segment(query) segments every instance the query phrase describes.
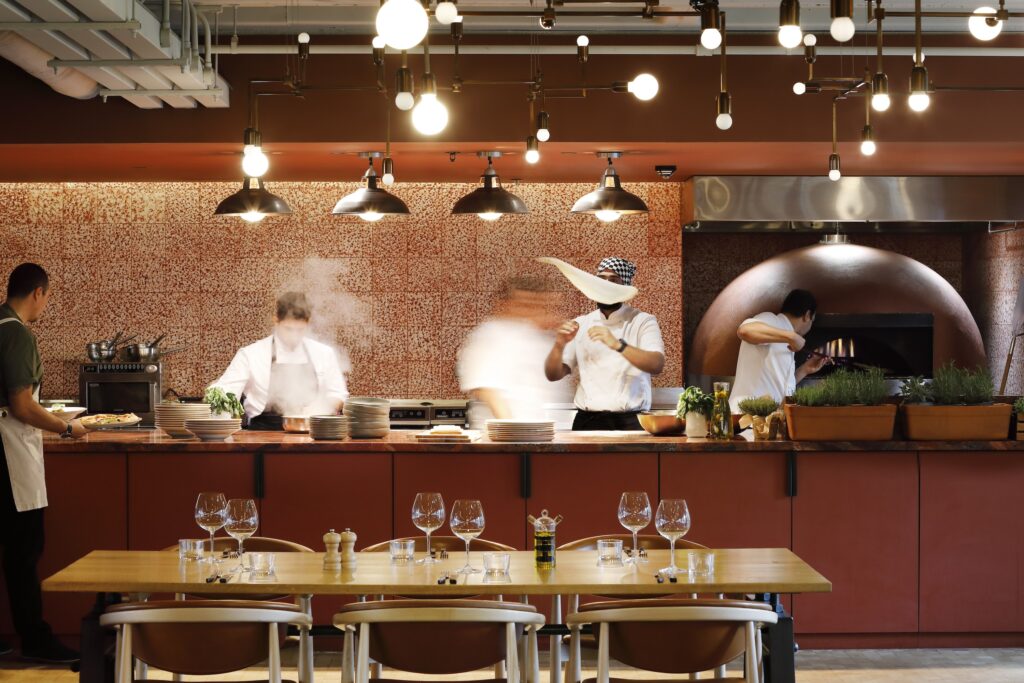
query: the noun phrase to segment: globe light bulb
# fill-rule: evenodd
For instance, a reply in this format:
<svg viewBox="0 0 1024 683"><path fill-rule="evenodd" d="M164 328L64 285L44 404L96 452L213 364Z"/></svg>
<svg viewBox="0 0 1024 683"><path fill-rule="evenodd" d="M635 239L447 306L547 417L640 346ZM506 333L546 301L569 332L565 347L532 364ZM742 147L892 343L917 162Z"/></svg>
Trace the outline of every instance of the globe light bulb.
<svg viewBox="0 0 1024 683"><path fill-rule="evenodd" d="M837 169L831 169L828 174L829 179L834 182L839 180L841 177L841 172Z"/></svg>
<svg viewBox="0 0 1024 683"><path fill-rule="evenodd" d="M578 47L587 47L590 41L587 35L581 35L577 37L576 43Z"/></svg>
<svg viewBox="0 0 1024 683"><path fill-rule="evenodd" d="M388 0L380 8L376 16L376 27L378 35L383 38L387 46L397 50L407 50L419 44L426 35L429 24L427 13L421 4L415 0Z"/></svg>
<svg viewBox="0 0 1024 683"><path fill-rule="evenodd" d="M261 221L265 218L265 214L257 211L250 211L245 213L241 214L242 219L249 223L257 223Z"/></svg>
<svg viewBox="0 0 1024 683"><path fill-rule="evenodd" d="M491 212L486 212L484 213L479 213L477 214L480 219L487 221L495 221L502 217L503 213Z"/></svg>
<svg viewBox="0 0 1024 683"><path fill-rule="evenodd" d="M418 104L414 108L412 114L413 125L418 132L425 135L435 135L441 132L446 127L448 120L448 112L444 104L439 101L435 93L423 93Z"/></svg>
<svg viewBox="0 0 1024 683"><path fill-rule="evenodd" d="M990 7L983 6L975 10L972 17L968 18L968 27L970 32L976 39L984 41L990 41L996 38L1000 34L1003 23L1001 20L995 22L993 26L988 23L989 19L985 16L990 16L994 17L996 10Z"/></svg>
<svg viewBox="0 0 1024 683"><path fill-rule="evenodd" d="M631 81L627 85L628 92L632 93L634 96L643 101L648 101L652 99L657 95L659 88L659 84L656 78L650 74L644 73L637 76Z"/></svg>
<svg viewBox="0 0 1024 683"><path fill-rule="evenodd" d="M911 109L916 112L922 112L928 109L930 102L930 96L925 92L914 92L910 95L908 103Z"/></svg>
<svg viewBox="0 0 1024 683"><path fill-rule="evenodd" d="M727 130L731 128L733 121L731 114L727 113L723 113L716 116L716 126L721 130Z"/></svg>
<svg viewBox="0 0 1024 683"><path fill-rule="evenodd" d="M375 212L365 212L358 215L363 220L369 222L375 222L383 218L383 214Z"/></svg>
<svg viewBox="0 0 1024 683"><path fill-rule="evenodd" d="M374 37L371 44L373 48L378 49L383 49L386 45L386 41L379 35Z"/></svg>
<svg viewBox="0 0 1024 683"><path fill-rule="evenodd" d="M300 32L297 37L298 43L303 44L310 44L310 34L306 32Z"/></svg>
<svg viewBox="0 0 1024 683"><path fill-rule="evenodd" d="M831 23L830 30L831 36L838 42L846 42L852 39L855 35L856 27L852 18L843 16L839 16L834 18Z"/></svg>
<svg viewBox="0 0 1024 683"><path fill-rule="evenodd" d="M863 155L868 156L874 155L877 150L877 144L872 140L863 140L860 146L860 150Z"/></svg>
<svg viewBox="0 0 1024 683"><path fill-rule="evenodd" d="M435 16L441 25L449 25L453 23L458 16L458 9L454 2L442 1L437 4L435 10Z"/></svg>
<svg viewBox="0 0 1024 683"><path fill-rule="evenodd" d="M397 108L403 111L407 111L413 108L415 104L415 98L411 92L398 92L395 97L395 104Z"/></svg>
<svg viewBox="0 0 1024 683"><path fill-rule="evenodd" d="M524 157L527 163L534 164L538 163L540 159L540 154L539 150L531 149L526 151Z"/></svg>
<svg viewBox="0 0 1024 683"><path fill-rule="evenodd" d="M600 221L607 223L617 221L621 216L620 212L613 210L598 210L595 214Z"/></svg>
<svg viewBox="0 0 1024 683"><path fill-rule="evenodd" d="M793 49L800 45L803 35L800 26L796 25L785 25L779 27L778 36L779 43L784 47L788 49Z"/></svg>
<svg viewBox="0 0 1024 683"><path fill-rule="evenodd" d="M249 177L260 177L266 173L269 168L269 159L258 146L247 146L247 151L243 154L242 165L243 173Z"/></svg>
<svg viewBox="0 0 1024 683"><path fill-rule="evenodd" d="M710 28L702 31L700 38L701 45L708 50L715 50L719 48L722 42L722 35L720 30L716 28Z"/></svg>
<svg viewBox="0 0 1024 683"><path fill-rule="evenodd" d="M887 111L890 107L891 103L891 99L889 95L884 93L877 93L872 96L871 105L874 110L881 112Z"/></svg>
<svg viewBox="0 0 1024 683"><path fill-rule="evenodd" d="M545 128L541 128L536 131L536 137L539 142L547 142L550 138L550 133L549 129Z"/></svg>
<svg viewBox="0 0 1024 683"><path fill-rule="evenodd" d="M385 173L382 177L382 182L385 186L389 186L393 185L395 181L395 176L391 173Z"/></svg>
<svg viewBox="0 0 1024 683"><path fill-rule="evenodd" d="M806 34L803 38L803 44L808 47L812 47L816 45L817 39L814 34Z"/></svg>
<svg viewBox="0 0 1024 683"><path fill-rule="evenodd" d="M796 95L801 95L805 94L806 90L806 84L803 82L795 82L792 89Z"/></svg>

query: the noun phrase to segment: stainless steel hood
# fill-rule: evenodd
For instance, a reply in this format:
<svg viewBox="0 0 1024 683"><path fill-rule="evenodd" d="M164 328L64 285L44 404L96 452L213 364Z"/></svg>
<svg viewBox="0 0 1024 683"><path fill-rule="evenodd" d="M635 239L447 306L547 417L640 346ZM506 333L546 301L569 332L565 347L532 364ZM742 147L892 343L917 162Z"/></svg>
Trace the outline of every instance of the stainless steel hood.
<svg viewBox="0 0 1024 683"><path fill-rule="evenodd" d="M1024 176L987 176L846 177L834 182L823 176L699 176L693 178L694 223L685 227L691 230L755 229L772 230L822 230L837 222L854 224L842 226L844 230L861 224L861 229L877 230L888 224L900 224L905 228L924 230L963 229L1024 221Z"/></svg>

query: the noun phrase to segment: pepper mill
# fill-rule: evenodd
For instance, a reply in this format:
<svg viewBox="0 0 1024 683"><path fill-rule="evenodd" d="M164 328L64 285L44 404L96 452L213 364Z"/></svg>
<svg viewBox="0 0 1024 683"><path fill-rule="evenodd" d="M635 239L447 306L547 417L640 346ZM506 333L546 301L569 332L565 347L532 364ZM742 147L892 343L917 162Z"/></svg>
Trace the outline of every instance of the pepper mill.
<svg viewBox="0 0 1024 683"><path fill-rule="evenodd" d="M347 527L340 535L341 549L341 565L347 569L354 569L356 564L357 558L354 548L358 536Z"/></svg>
<svg viewBox="0 0 1024 683"><path fill-rule="evenodd" d="M326 549L323 565L324 570L340 570L342 563L342 556L339 552L339 545L342 539L342 535L338 533L332 527L323 537Z"/></svg>

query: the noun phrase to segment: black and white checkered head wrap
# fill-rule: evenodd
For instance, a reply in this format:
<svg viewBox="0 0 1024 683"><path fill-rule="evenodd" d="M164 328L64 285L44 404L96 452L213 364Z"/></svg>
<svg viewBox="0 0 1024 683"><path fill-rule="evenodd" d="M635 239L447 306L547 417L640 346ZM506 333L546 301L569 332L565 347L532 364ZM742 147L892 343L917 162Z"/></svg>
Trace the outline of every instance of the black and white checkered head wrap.
<svg viewBox="0 0 1024 683"><path fill-rule="evenodd" d="M605 257L599 264L596 271L598 273L605 271L612 271L620 277L624 285L631 285L637 269L637 265L625 259L617 257Z"/></svg>

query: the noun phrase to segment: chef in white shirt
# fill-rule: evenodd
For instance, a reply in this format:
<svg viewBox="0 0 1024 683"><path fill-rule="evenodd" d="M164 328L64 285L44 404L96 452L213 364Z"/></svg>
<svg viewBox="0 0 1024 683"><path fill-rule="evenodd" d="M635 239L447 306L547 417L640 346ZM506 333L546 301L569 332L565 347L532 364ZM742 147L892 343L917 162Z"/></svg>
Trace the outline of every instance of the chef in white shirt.
<svg viewBox="0 0 1024 683"><path fill-rule="evenodd" d="M553 329L558 322L554 315L554 294L542 279L530 276L519 276L508 279L503 285L491 316L471 332L459 352L457 368L461 389L472 397L469 419L471 428L480 429L490 418L536 420L547 419L544 405L557 399L554 387L545 376L544 361L554 339Z"/></svg>
<svg viewBox="0 0 1024 683"><path fill-rule="evenodd" d="M348 394L344 375L335 349L328 345L311 339L307 335L312 308L303 292L287 292L277 299L274 331L270 336L240 349L224 373L212 386L241 397L250 429L281 429L283 414L334 413L341 409Z"/></svg>
<svg viewBox="0 0 1024 683"><path fill-rule="evenodd" d="M637 413L650 409L652 397L652 376L663 371L665 360L663 340L657 320L653 315L638 310L625 303L603 304L598 302L597 310L562 324L556 332L556 339L546 358L544 370L549 381L557 381L579 368L579 378L575 398L577 412L573 425L573 430L640 430ZM637 269L635 264L622 258L610 257L600 261L596 271L598 277L621 285L631 285Z"/></svg>
<svg viewBox="0 0 1024 683"><path fill-rule="evenodd" d="M785 397L792 394L798 382L808 375L818 372L830 360L825 357L813 355L799 367L795 367L795 353L804 348L806 336L813 324L816 313L816 300L811 292L796 288L785 297L779 313L765 312L743 321L736 332L741 340L734 383L730 398L731 410L739 414L739 402L748 397L768 396L781 403Z"/></svg>

